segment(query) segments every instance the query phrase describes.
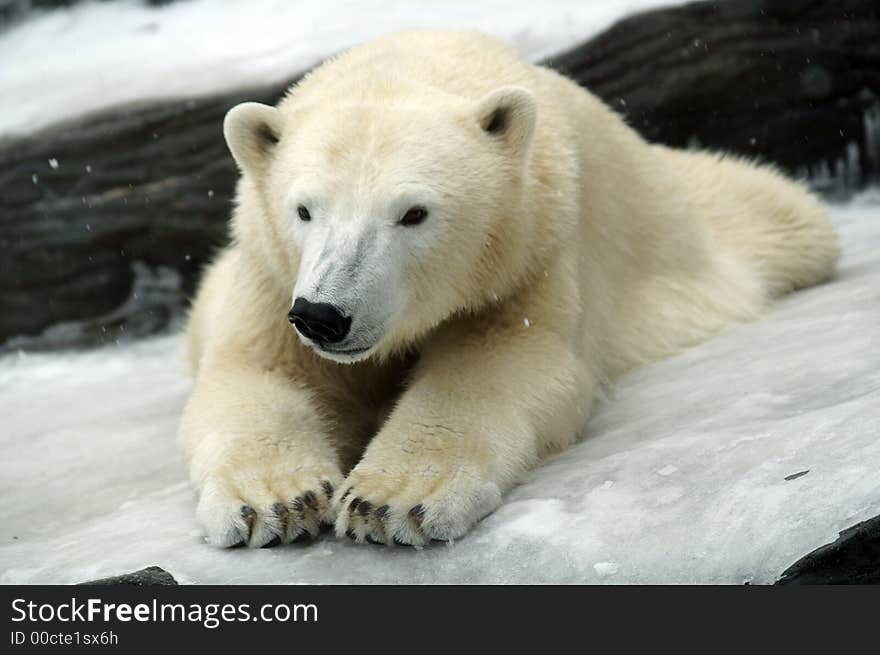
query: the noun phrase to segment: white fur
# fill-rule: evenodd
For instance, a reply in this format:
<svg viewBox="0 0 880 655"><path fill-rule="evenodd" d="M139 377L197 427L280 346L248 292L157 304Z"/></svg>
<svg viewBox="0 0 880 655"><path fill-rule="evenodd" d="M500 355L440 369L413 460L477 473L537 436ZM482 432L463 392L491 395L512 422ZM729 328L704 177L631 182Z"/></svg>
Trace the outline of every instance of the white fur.
<svg viewBox="0 0 880 655"><path fill-rule="evenodd" d="M225 137L243 172L233 224L235 241L208 270L193 309L188 333L198 381L183 418L181 437L200 496L198 514L211 542L224 547L242 540L253 546L315 532L320 521L335 521L337 532L359 540L420 544L456 538L501 502L501 495L542 458L573 443L603 386L636 365L669 355L737 321L756 319L774 296L827 279L838 256L836 237L821 205L805 189L766 167L706 153L688 153L647 144L594 96L549 70L530 65L493 38L469 32L409 32L351 50L307 76L275 109L251 103L232 109L225 123ZM333 348L366 349L355 355L332 353L298 336L284 319L293 297L337 305L352 321L351 334ZM430 212L422 225L404 227L397 220L415 204ZM311 221L298 220L297 206L309 207Z"/></svg>

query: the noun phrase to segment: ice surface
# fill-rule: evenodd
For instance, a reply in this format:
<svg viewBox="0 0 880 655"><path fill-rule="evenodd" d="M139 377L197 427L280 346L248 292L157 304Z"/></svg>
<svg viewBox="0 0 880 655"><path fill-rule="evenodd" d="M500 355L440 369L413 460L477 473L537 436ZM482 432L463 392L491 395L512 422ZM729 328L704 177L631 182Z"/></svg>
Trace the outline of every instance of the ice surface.
<svg viewBox="0 0 880 655"><path fill-rule="evenodd" d="M838 531L880 512L880 194L873 191L832 212L841 232L845 254L836 281L786 297L762 322L735 327L712 341L625 378L596 411L580 444L536 471L507 498L503 506L457 543L418 550L352 544L325 536L315 543L261 550L214 550L203 543L194 520L194 501L175 442L176 423L188 389L178 336L80 354L12 355L0 359L0 583L77 582L159 564L185 583L555 582L768 583L803 554L835 538Z"/></svg>
<svg viewBox="0 0 880 655"><path fill-rule="evenodd" d="M665 0L553 0L549 2L494 0L462 0L333 2L326 0L192 0L153 8L131 2L86 3L41 14L1 34L0 39L0 135L25 133L63 118L122 103L160 97L193 96L227 89L280 81L349 46L397 30L411 28L477 28L506 39L531 59L542 58L582 42L632 11L675 3Z"/></svg>

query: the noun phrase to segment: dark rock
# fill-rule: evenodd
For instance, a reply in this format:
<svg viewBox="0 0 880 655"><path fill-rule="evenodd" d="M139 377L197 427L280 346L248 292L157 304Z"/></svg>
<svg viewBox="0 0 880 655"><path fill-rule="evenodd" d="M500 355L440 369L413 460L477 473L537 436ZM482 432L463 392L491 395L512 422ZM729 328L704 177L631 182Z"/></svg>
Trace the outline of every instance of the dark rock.
<svg viewBox="0 0 880 655"><path fill-rule="evenodd" d="M109 342L124 336L141 336L161 329L185 307L185 298L192 293L200 268L227 239L226 227L237 173L221 135L222 118L228 108L245 98L274 102L283 90L279 85L270 95L265 90L241 91L238 95L118 109L75 121L0 146L0 246L5 256L0 259L0 294L4 306L0 316L0 342L7 340L6 349ZM165 278L159 298L138 293L139 278ZM134 323L118 312L126 306L140 315ZM43 331L62 322L72 324L68 330Z"/></svg>
<svg viewBox="0 0 880 655"><path fill-rule="evenodd" d="M134 572L112 577L84 582L78 584L85 585L107 586L114 585L139 586L168 585L177 585L178 583L171 574L159 567L155 566L151 566Z"/></svg>
<svg viewBox="0 0 880 655"><path fill-rule="evenodd" d="M823 546L803 557L785 571L775 584L780 585L835 584L880 584L880 515L840 532L839 538L832 543Z"/></svg>
<svg viewBox="0 0 880 655"><path fill-rule="evenodd" d="M599 94L649 140L679 147L698 146L732 152L773 162L794 175L810 174L819 191L833 192L880 182L880 4L874 0L841 0L829 3L806 0L739 0L722 2L703 2L638 14L622 20L591 41L551 60L553 66Z"/></svg>
<svg viewBox="0 0 880 655"><path fill-rule="evenodd" d="M81 2L83 0L0 0L0 29L27 18L34 12L66 8ZM169 4L175 0L141 0L142 3L148 6L157 6ZM106 2L111 0L101 0Z"/></svg>
<svg viewBox="0 0 880 655"><path fill-rule="evenodd" d="M0 142L0 350L90 345L156 332L180 317L204 263L227 241L227 223L237 173L220 134L224 113L243 99L274 103L294 79L282 83L210 97L117 108L50 127L38 134ZM769 160L794 173L812 173L819 190L831 192L880 180L880 7L875 0L844 0L832 3L809 0L727 0L653 11L627 18L589 42L547 62L600 95L648 139L681 147L696 144Z"/></svg>

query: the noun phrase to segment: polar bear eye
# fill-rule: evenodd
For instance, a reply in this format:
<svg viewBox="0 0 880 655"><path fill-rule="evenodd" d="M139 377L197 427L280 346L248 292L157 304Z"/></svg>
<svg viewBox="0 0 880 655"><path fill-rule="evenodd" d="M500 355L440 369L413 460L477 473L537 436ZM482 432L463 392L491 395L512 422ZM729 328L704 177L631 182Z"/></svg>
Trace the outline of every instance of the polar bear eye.
<svg viewBox="0 0 880 655"><path fill-rule="evenodd" d="M306 222L311 220L311 216L307 208L302 205L297 206L297 212L300 219Z"/></svg>
<svg viewBox="0 0 880 655"><path fill-rule="evenodd" d="M400 225L407 226L412 226L420 224L427 218L428 212L424 207L416 206L407 210L403 217L398 221Z"/></svg>

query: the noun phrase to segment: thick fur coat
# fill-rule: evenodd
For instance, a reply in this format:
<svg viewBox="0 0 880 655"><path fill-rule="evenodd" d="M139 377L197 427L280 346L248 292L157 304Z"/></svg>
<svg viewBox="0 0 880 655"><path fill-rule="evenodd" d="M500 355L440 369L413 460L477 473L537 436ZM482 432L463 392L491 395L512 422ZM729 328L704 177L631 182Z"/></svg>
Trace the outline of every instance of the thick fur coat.
<svg viewBox="0 0 880 655"><path fill-rule="evenodd" d="M223 131L242 172L232 224L234 240L207 270L192 310L187 337L197 381L181 423L181 439L199 495L197 514L211 544L259 546L316 535L323 521L358 541L413 544L457 538L501 503L502 495L543 458L574 443L603 387L628 370L701 342L732 323L757 319L775 296L828 279L838 256L837 239L821 204L803 188L770 168L714 154L679 151L647 143L593 95L553 71L527 63L500 41L474 32L407 32L355 48L313 71L274 108L247 102L229 111Z"/></svg>

